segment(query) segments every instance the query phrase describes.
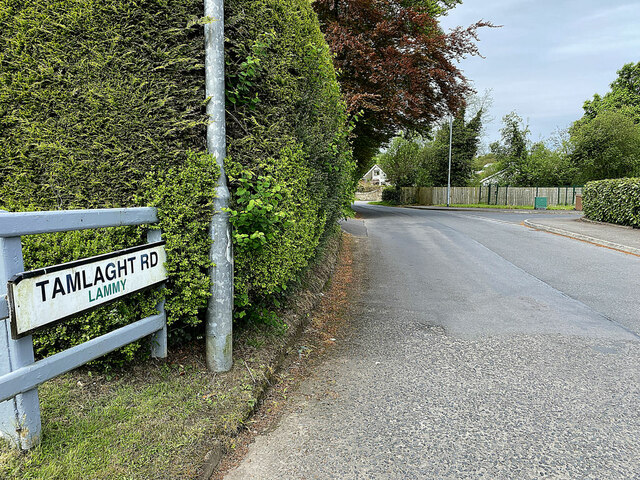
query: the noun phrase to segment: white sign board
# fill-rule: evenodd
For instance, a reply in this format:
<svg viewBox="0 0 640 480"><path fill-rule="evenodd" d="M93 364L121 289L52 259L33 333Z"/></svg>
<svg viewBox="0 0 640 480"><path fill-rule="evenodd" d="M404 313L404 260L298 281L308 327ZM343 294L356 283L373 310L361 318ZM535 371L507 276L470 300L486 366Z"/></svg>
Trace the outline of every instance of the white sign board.
<svg viewBox="0 0 640 480"><path fill-rule="evenodd" d="M8 282L8 292L12 333L13 338L18 338L28 334L41 327L95 308L120 298L161 283L167 279L165 266L166 256L163 242L158 242L64 264L58 265L16 275Z"/></svg>

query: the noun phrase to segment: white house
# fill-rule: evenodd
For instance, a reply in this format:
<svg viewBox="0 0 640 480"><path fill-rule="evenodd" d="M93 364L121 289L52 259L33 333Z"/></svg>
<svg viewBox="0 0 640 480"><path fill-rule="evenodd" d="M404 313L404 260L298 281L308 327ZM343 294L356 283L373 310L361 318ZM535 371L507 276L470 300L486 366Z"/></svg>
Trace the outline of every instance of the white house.
<svg viewBox="0 0 640 480"><path fill-rule="evenodd" d="M362 181L377 185L386 185L388 184L386 175L380 166L376 164L362 177Z"/></svg>
<svg viewBox="0 0 640 480"><path fill-rule="evenodd" d="M481 185L484 186L492 185L497 184L501 181L506 173L506 169L497 172L491 175L486 177L480 181Z"/></svg>

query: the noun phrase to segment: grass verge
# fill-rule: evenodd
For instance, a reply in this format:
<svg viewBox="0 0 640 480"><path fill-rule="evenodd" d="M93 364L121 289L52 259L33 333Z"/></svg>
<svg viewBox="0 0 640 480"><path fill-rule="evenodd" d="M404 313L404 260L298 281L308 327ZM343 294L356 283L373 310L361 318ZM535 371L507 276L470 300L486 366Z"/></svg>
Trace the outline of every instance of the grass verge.
<svg viewBox="0 0 640 480"><path fill-rule="evenodd" d="M287 310L281 312L279 324L248 324L237 330L234 340L234 367L226 374L210 374L206 368L203 345L200 341L171 353L167 360L151 360L109 376L84 368L45 383L39 389L43 427L41 445L27 453L21 453L4 444L0 445L0 479L152 479L167 480L208 478L214 466L222 451L234 450L236 436L266 390L272 377L283 359L287 346L293 342L316 304L336 262L340 239L337 233L304 276Z"/></svg>
<svg viewBox="0 0 640 480"><path fill-rule="evenodd" d="M508 205L478 204L452 204L451 207L458 208L479 208L502 209L513 209L532 210L535 208L531 205L521 206ZM546 210L573 210L575 209L573 205L558 205L554 206L548 206ZM446 207L446 204L440 204L434 206L442 207Z"/></svg>

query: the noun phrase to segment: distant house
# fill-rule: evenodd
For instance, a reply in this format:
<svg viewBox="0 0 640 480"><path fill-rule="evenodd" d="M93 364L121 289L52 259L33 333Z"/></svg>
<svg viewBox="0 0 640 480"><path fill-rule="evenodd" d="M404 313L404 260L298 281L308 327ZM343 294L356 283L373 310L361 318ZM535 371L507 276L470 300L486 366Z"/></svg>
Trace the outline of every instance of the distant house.
<svg viewBox="0 0 640 480"><path fill-rule="evenodd" d="M374 185L387 185L388 183L386 175L380 166L376 164L363 176L361 180L365 182L370 183Z"/></svg>
<svg viewBox="0 0 640 480"><path fill-rule="evenodd" d="M497 184L503 179L506 173L506 169L497 172L481 180L480 182L482 186L485 186Z"/></svg>

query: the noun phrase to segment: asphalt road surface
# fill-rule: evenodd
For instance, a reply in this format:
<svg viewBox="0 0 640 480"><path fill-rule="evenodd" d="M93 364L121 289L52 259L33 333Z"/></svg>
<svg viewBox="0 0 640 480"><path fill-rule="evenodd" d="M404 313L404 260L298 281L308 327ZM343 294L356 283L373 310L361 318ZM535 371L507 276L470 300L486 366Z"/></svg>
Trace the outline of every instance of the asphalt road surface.
<svg viewBox="0 0 640 480"><path fill-rule="evenodd" d="M528 229L520 223L532 213L497 213L412 210L357 204L362 220L349 220L343 228L359 237L359 248L366 249L365 282L357 315L328 358L294 396L290 411L271 432L258 436L242 464L225 478L230 479L527 479L539 478L586 479L640 479L640 258L572 239Z"/></svg>

